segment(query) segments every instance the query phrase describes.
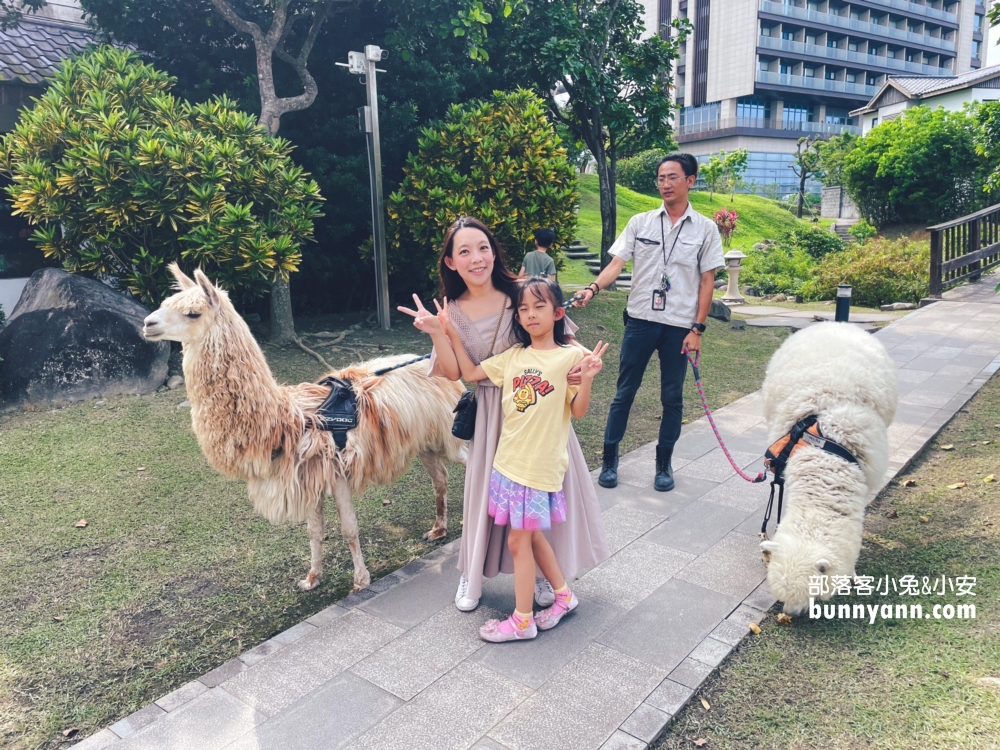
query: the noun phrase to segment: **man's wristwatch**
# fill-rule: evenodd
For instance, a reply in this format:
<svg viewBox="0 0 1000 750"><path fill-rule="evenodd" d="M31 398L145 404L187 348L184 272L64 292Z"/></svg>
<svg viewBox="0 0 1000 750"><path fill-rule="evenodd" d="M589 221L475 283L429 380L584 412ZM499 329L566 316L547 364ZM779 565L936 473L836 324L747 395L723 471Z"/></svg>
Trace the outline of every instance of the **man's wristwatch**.
<svg viewBox="0 0 1000 750"><path fill-rule="evenodd" d="M699 335L704 333L708 327L704 324L700 323L692 323L692 331L698 333Z"/></svg>

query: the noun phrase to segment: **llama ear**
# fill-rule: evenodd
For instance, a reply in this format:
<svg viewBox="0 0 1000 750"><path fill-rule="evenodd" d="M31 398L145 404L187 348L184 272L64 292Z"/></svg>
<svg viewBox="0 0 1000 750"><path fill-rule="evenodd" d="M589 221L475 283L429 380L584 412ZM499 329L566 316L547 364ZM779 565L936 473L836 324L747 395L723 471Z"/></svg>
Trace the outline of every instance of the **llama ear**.
<svg viewBox="0 0 1000 750"><path fill-rule="evenodd" d="M772 540L765 540L760 543L760 549L765 552L772 553L776 552L778 548L778 543Z"/></svg>
<svg viewBox="0 0 1000 750"><path fill-rule="evenodd" d="M181 271L177 263L172 263L167 267L175 279L180 290L183 291L195 287L196 285L194 281Z"/></svg>
<svg viewBox="0 0 1000 750"><path fill-rule="evenodd" d="M831 563L826 559L822 558L817 561L816 565L817 569L820 574L826 574L827 570L831 567Z"/></svg>
<svg viewBox="0 0 1000 750"><path fill-rule="evenodd" d="M214 307L218 307L220 299L217 289L203 272L199 268L194 271L194 279L205 294L210 304Z"/></svg>

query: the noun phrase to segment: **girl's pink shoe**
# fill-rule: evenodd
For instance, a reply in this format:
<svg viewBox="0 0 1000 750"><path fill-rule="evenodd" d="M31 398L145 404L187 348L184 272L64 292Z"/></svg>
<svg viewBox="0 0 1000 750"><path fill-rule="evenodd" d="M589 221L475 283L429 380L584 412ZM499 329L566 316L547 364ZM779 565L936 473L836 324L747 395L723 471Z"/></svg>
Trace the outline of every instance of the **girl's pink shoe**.
<svg viewBox="0 0 1000 750"><path fill-rule="evenodd" d="M535 621L531 616L520 620L514 614L502 621L494 619L488 620L480 629L480 636L484 641L497 643L510 641L534 639L537 635L538 631Z"/></svg>
<svg viewBox="0 0 1000 750"><path fill-rule="evenodd" d="M548 630L554 628L561 620L564 616L577 608L579 602L574 593L569 591L568 596L564 596L557 592L555 603L550 607L541 611L535 617L535 623L538 629L543 630Z"/></svg>

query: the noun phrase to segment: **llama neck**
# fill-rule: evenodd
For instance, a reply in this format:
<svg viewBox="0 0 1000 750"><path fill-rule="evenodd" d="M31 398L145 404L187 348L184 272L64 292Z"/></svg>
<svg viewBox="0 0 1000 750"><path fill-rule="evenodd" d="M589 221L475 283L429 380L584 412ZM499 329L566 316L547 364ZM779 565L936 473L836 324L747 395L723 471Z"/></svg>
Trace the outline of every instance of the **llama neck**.
<svg viewBox="0 0 1000 750"><path fill-rule="evenodd" d="M192 424L200 445L214 466L225 473L247 477L265 472L270 461L271 437L289 408L287 396L274 379L264 356L245 323L235 312L224 311L203 340L184 346L183 367L188 395L192 410Z"/></svg>

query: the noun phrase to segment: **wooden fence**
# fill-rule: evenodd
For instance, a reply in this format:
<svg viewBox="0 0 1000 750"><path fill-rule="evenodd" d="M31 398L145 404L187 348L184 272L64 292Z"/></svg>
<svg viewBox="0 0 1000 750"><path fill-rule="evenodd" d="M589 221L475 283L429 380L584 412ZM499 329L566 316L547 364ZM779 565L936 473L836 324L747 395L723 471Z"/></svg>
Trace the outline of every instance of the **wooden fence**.
<svg viewBox="0 0 1000 750"><path fill-rule="evenodd" d="M939 298L944 291L964 281L978 281L983 272L1000 264L1000 203L973 214L927 228L930 233L930 297Z"/></svg>

